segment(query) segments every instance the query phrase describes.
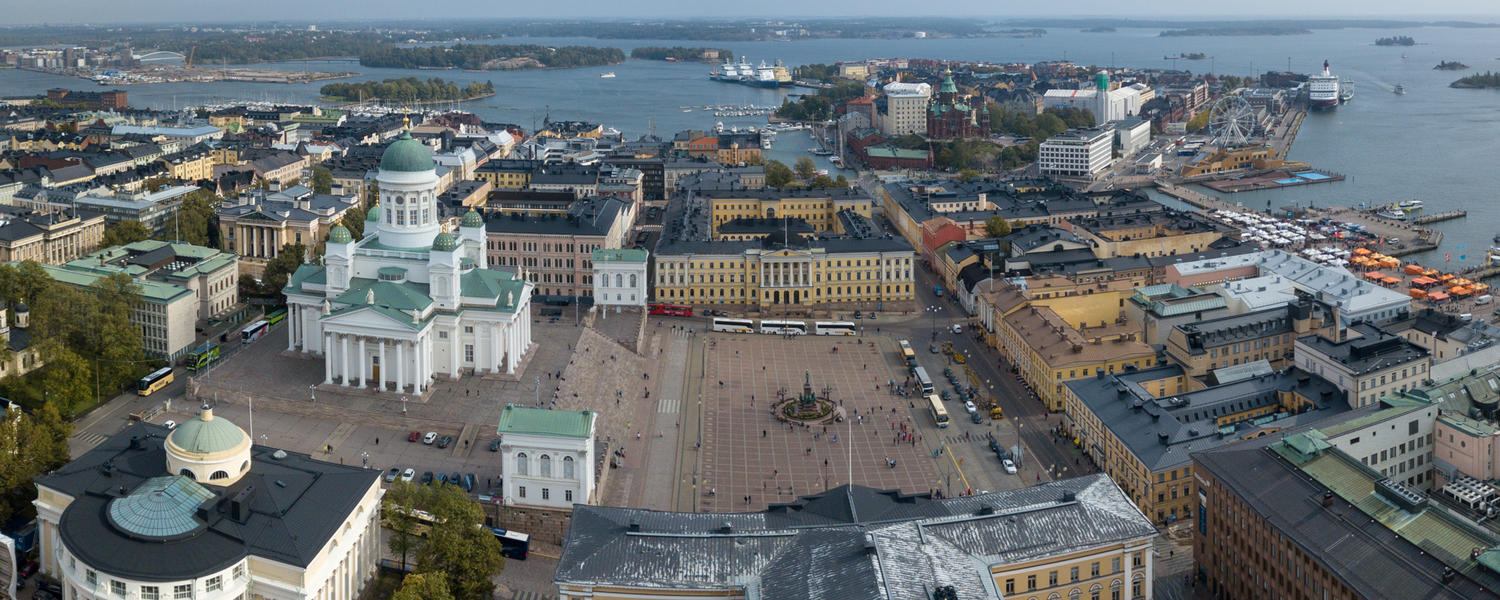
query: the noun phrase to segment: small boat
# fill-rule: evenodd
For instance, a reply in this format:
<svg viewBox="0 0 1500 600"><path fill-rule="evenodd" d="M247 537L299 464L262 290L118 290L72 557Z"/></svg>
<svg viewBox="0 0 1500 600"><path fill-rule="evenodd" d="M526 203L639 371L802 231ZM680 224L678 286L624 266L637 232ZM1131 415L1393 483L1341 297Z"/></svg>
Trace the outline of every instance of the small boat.
<svg viewBox="0 0 1500 600"><path fill-rule="evenodd" d="M1405 201L1398 203L1399 208L1410 210L1418 209L1423 207L1423 201L1416 199Z"/></svg>
<svg viewBox="0 0 1500 600"><path fill-rule="evenodd" d="M1393 93L1398 95L1402 95L1406 94L1406 90L1403 84L1397 83L1393 89Z"/></svg>
<svg viewBox="0 0 1500 600"><path fill-rule="evenodd" d="M1392 210L1377 213L1377 216L1397 221L1405 221L1407 217L1405 213L1403 212Z"/></svg>
<svg viewBox="0 0 1500 600"><path fill-rule="evenodd" d="M616 74L613 72L605 72L607 73L602 73L598 76L601 78L615 78Z"/></svg>

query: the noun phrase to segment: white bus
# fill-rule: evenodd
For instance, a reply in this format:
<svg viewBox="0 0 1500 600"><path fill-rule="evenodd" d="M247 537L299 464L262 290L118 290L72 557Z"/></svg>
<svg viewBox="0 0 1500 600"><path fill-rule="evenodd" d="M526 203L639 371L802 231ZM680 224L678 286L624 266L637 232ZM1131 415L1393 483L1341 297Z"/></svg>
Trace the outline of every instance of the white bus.
<svg viewBox="0 0 1500 600"><path fill-rule="evenodd" d="M266 320L259 320L248 325L242 329L241 334L242 343L249 343L257 340L269 331L270 323Z"/></svg>
<svg viewBox="0 0 1500 600"><path fill-rule="evenodd" d="M717 332L748 333L754 333L756 330L754 321L749 319L713 317L711 321L711 330Z"/></svg>
<svg viewBox="0 0 1500 600"><path fill-rule="evenodd" d="M932 381L923 367L918 366L913 369L914 374L920 386L921 394L928 395L934 394L934 387Z"/></svg>
<svg viewBox="0 0 1500 600"><path fill-rule="evenodd" d="M855 323L850 322L815 322L814 327L814 333L817 335L833 335L846 336L855 335L856 331Z"/></svg>
<svg viewBox="0 0 1500 600"><path fill-rule="evenodd" d="M930 411L935 423L938 428L947 428L949 423L949 416L939 397L935 395L927 395Z"/></svg>
<svg viewBox="0 0 1500 600"><path fill-rule="evenodd" d="M763 320L760 324L760 332L766 334L781 334L804 335L808 333L805 322L799 321L781 321Z"/></svg>

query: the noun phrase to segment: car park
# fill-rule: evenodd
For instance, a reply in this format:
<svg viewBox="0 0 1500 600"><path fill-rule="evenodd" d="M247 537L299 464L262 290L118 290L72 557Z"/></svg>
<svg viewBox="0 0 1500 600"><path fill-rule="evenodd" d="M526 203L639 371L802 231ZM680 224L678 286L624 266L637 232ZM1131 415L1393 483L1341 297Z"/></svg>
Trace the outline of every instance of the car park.
<svg viewBox="0 0 1500 600"><path fill-rule="evenodd" d="M386 474L384 478L385 482L389 483L395 481L400 475L400 469L393 467Z"/></svg>
<svg viewBox="0 0 1500 600"><path fill-rule="evenodd" d="M406 468L402 473L400 477L403 482L410 482L414 480L415 474L414 469L410 468Z"/></svg>
<svg viewBox="0 0 1500 600"><path fill-rule="evenodd" d="M420 432L416 431L411 431L407 437L408 442L417 442L421 437Z"/></svg>
<svg viewBox="0 0 1500 600"><path fill-rule="evenodd" d="M462 480L462 485L466 491L473 491L473 490L477 483L477 479L474 473L466 473Z"/></svg>
<svg viewBox="0 0 1500 600"><path fill-rule="evenodd" d="M454 485L461 485L462 481L462 475L456 471L451 473L448 477L448 482Z"/></svg>
<svg viewBox="0 0 1500 600"><path fill-rule="evenodd" d="M1016 466L1014 462L1008 458L1002 459L1002 464L1004 469L1007 474L1016 474L1017 470Z"/></svg>
<svg viewBox="0 0 1500 600"><path fill-rule="evenodd" d="M420 482L424 485L430 485L434 479L434 474L430 471L425 471L422 476Z"/></svg>
<svg viewBox="0 0 1500 600"><path fill-rule="evenodd" d="M434 432L428 432L422 439L422 443L429 445L433 444L437 438L437 434Z"/></svg>
<svg viewBox="0 0 1500 600"><path fill-rule="evenodd" d="M448 476L443 473L437 473L435 476L435 480L437 484L443 484L448 482Z"/></svg>
<svg viewBox="0 0 1500 600"><path fill-rule="evenodd" d="M450 435L445 435L438 441L437 446L439 448L447 448L453 441L453 437Z"/></svg>

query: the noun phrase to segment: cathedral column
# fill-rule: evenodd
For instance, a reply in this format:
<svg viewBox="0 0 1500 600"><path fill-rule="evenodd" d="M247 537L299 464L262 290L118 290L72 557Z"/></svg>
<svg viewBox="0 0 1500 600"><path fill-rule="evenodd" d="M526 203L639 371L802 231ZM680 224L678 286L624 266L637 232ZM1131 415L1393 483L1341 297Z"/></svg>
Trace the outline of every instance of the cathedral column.
<svg viewBox="0 0 1500 600"><path fill-rule="evenodd" d="M288 344L287 351L295 351L296 345L297 321L299 316L298 307L294 304L288 304L288 314L287 318L288 324Z"/></svg>
<svg viewBox="0 0 1500 600"><path fill-rule="evenodd" d="M489 372L499 372L499 323L492 323L489 327L489 360L486 364L489 368Z"/></svg>
<svg viewBox="0 0 1500 600"><path fill-rule="evenodd" d="M397 392L404 394L405 390L406 355L405 350L408 342L399 340L396 346L397 358L397 369L396 374Z"/></svg>
<svg viewBox="0 0 1500 600"><path fill-rule="evenodd" d="M416 394L421 395L425 381L423 378L425 354L425 340L419 338L413 345L414 357L413 369L414 375L413 387Z"/></svg>
<svg viewBox="0 0 1500 600"><path fill-rule="evenodd" d="M340 368L342 379L342 385L346 387L351 385L350 381L348 361L348 350L349 342L347 334L340 334Z"/></svg>
<svg viewBox="0 0 1500 600"><path fill-rule="evenodd" d="M358 343L358 352L357 361L358 367L359 387L366 387L368 383L368 356L366 352L366 337L360 336Z"/></svg>
<svg viewBox="0 0 1500 600"><path fill-rule="evenodd" d="M387 389L385 384L389 374L389 365L386 360L386 348L385 339L379 341L379 355L378 365L379 373L377 377L377 390L383 392Z"/></svg>
<svg viewBox="0 0 1500 600"><path fill-rule="evenodd" d="M459 377L462 361L461 361L459 337L460 328L455 327L455 330L450 337L450 377L455 379Z"/></svg>
<svg viewBox="0 0 1500 600"><path fill-rule="evenodd" d="M333 358L329 340L330 334L325 331L323 334L323 341L325 365L325 384L332 384L333 370L332 372Z"/></svg>

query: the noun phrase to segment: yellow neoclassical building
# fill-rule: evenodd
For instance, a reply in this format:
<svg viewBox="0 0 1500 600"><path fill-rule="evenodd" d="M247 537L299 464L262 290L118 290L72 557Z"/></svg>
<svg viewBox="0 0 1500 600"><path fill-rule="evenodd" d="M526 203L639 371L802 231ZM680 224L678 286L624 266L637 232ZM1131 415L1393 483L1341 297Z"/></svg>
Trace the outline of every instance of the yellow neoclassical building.
<svg viewBox="0 0 1500 600"><path fill-rule="evenodd" d="M778 232L762 238L737 241L663 241L654 256L654 302L693 305L720 305L727 308L776 313L802 313L815 309L909 309L914 300L913 250L903 239L863 238L816 239Z"/></svg>
<svg viewBox="0 0 1500 600"><path fill-rule="evenodd" d="M636 598L791 598L814 600L841 598L938 598L937 590L951 598L1143 600L1152 597L1153 565L1151 542L1157 531L1114 482L1101 473L1015 490L949 499L848 485L753 513L681 515L641 509L576 505L554 578L560 600L620 600ZM690 555L693 560L651 561L650 557Z"/></svg>
<svg viewBox="0 0 1500 600"><path fill-rule="evenodd" d="M721 226L729 223L765 219L789 219L805 221L816 232L845 233L844 220L839 217L841 212L848 211L867 219L871 217L872 198L852 189L834 189L782 190L770 188L731 190L705 190L694 193L709 206L710 222L716 240Z"/></svg>

